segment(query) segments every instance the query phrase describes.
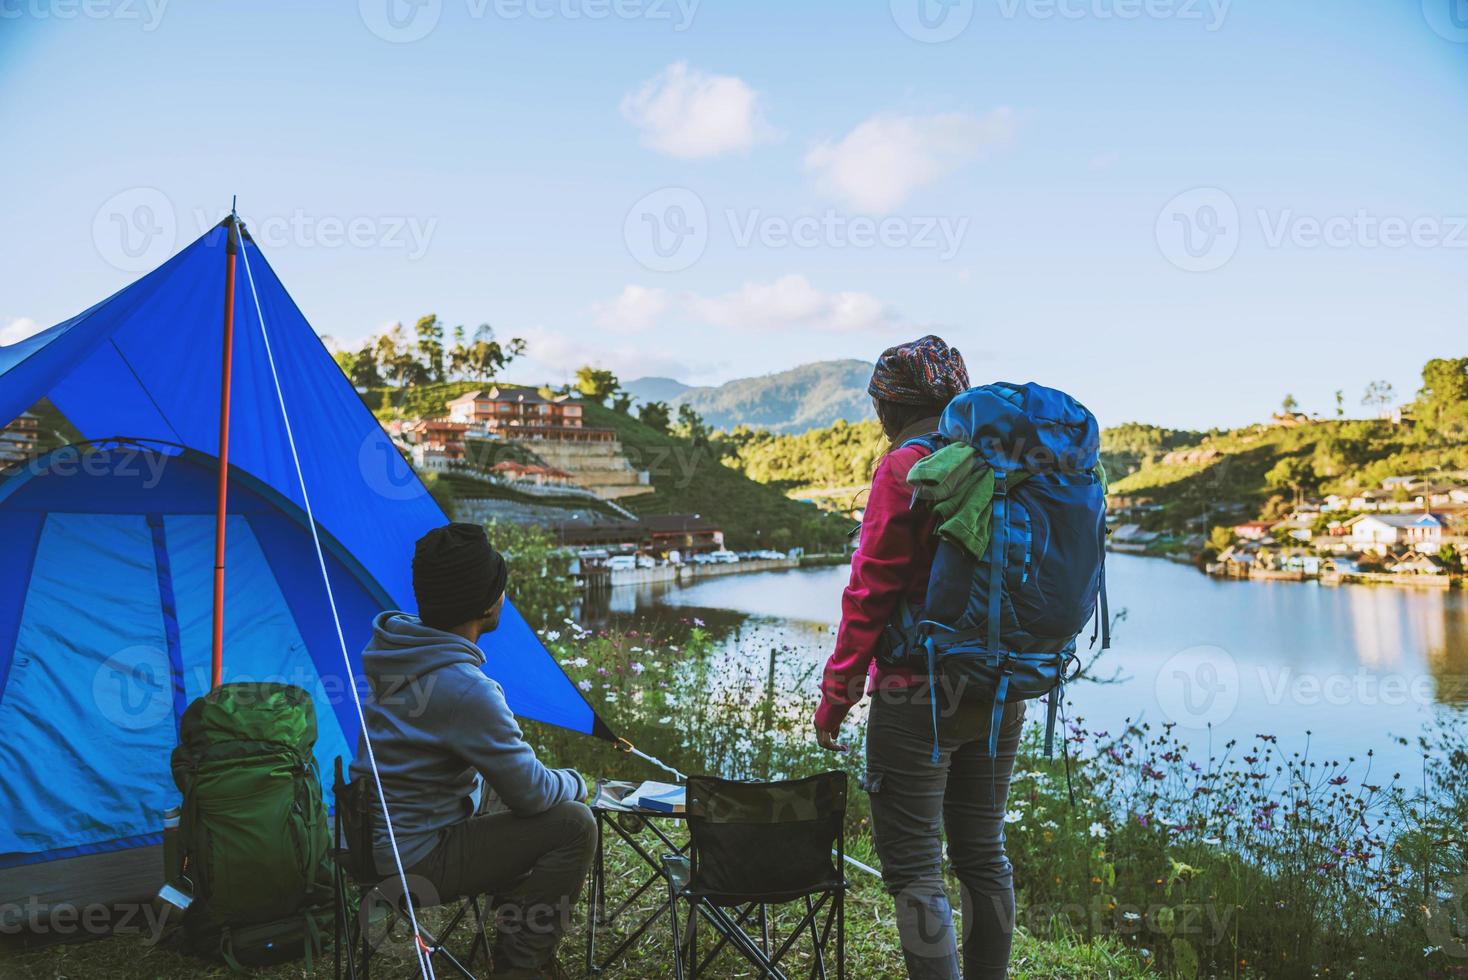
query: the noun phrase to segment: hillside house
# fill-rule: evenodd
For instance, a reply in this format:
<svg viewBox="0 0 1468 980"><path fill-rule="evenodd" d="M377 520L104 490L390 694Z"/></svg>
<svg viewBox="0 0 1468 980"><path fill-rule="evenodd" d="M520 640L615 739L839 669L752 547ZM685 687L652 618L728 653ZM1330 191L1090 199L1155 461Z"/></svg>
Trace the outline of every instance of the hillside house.
<svg viewBox="0 0 1468 980"><path fill-rule="evenodd" d="M24 412L8 425L0 429L0 467L27 459L37 450L39 438L39 418L30 412Z"/></svg>
<svg viewBox="0 0 1468 980"><path fill-rule="evenodd" d="M488 435L520 440L547 439L573 441L614 441L614 430L585 427L583 405L571 395L546 397L535 388L497 385L464 394L446 403L450 419L472 425Z"/></svg>
<svg viewBox="0 0 1468 980"><path fill-rule="evenodd" d="M1397 574L1415 574L1438 575L1446 574L1446 569L1427 555L1415 549L1408 549L1407 551L1389 560L1387 564L1388 570Z"/></svg>
<svg viewBox="0 0 1468 980"><path fill-rule="evenodd" d="M574 484L574 476L566 471L537 464L526 464L515 461L502 461L491 467L491 472L500 478L513 482L531 483L543 487L569 486Z"/></svg>
<svg viewBox="0 0 1468 980"><path fill-rule="evenodd" d="M441 418L408 420L402 423L399 431L404 442L413 447L416 455L435 455L455 464L465 459L465 437L469 427L468 423Z"/></svg>
<svg viewBox="0 0 1468 980"><path fill-rule="evenodd" d="M1280 522L1261 520L1255 520L1242 523L1234 526L1232 530L1235 536L1246 541L1260 541L1269 539L1271 530Z"/></svg>
<svg viewBox="0 0 1468 980"><path fill-rule="evenodd" d="M1445 522L1441 517L1431 513L1413 514L1365 514L1349 522L1351 544L1360 551L1385 556L1402 547L1410 547L1427 554L1437 553L1443 541Z"/></svg>

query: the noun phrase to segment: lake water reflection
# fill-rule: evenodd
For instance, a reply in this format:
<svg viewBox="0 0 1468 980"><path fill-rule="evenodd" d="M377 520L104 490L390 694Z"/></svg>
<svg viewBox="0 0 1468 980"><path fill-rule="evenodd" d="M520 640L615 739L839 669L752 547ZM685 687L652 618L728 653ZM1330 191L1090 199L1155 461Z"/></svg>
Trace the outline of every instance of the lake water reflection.
<svg viewBox="0 0 1468 980"><path fill-rule="evenodd" d="M1212 744L1262 733L1276 734L1285 750L1304 749L1308 730L1312 757L1341 759L1375 749L1379 774L1387 767L1414 774L1419 767L1414 745L1401 746L1393 736L1413 739L1436 711L1460 711L1468 700L1468 600L1463 593L1362 586L1324 587L1312 584L1213 580L1184 565L1114 554L1107 559L1112 611L1125 613L1114 632L1114 647L1097 668L1102 677L1119 671L1123 680L1114 684L1077 684L1068 689L1069 711L1093 729L1117 730L1127 719L1174 723L1199 754ZM778 651L780 683L786 686L793 707L814 699L814 672L830 650L848 568L832 567L711 578L687 585L619 589L583 611L589 625L698 618L721 638L725 655L745 669L765 670L770 648Z"/></svg>

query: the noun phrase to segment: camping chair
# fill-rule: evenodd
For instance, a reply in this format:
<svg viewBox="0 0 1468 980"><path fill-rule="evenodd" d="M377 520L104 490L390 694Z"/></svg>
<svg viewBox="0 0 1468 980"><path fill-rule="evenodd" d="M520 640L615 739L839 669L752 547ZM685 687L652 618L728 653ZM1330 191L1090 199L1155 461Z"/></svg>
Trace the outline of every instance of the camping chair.
<svg viewBox="0 0 1468 980"><path fill-rule="evenodd" d="M728 944L769 978L788 980L779 963L804 935L810 936L813 958L811 977L827 978L826 956L833 929L835 933L835 977L844 980L844 898L848 885L844 878L844 818L847 795L846 773L833 771L798 780L766 783L732 781L708 777L690 777L687 784L687 813L691 844L688 855L672 854L663 857L669 885L676 977L696 978ZM784 940L772 951L766 906L803 901L804 912ZM710 922L719 940L701 960L698 951L698 920ZM685 931L680 934L678 902L687 901ZM758 939L745 930L757 923Z"/></svg>
<svg viewBox="0 0 1468 980"><path fill-rule="evenodd" d="M350 980L368 980L370 963L376 948L371 939L371 908L387 908L383 939L390 937L397 922L406 916L397 876L379 874L374 857L374 832L380 807L366 780L359 779L349 782L344 779L342 758L336 757L334 779L334 845L332 849L336 895L335 940L335 977L339 980L345 975ZM493 900L486 896L432 896L412 894L415 911L461 901L436 938L419 918L418 925L428 957L440 957L465 980L477 980L470 969L482 946L487 964L490 959L490 944L485 928L485 915L493 911ZM472 911L476 932L466 960L462 962L447 949L447 941Z"/></svg>

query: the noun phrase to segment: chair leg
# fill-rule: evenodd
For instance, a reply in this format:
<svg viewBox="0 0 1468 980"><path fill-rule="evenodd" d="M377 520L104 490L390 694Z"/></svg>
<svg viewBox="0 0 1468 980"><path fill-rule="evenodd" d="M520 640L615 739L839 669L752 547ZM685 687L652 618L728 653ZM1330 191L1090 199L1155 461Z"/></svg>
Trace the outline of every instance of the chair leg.
<svg viewBox="0 0 1468 980"><path fill-rule="evenodd" d="M759 907L759 917L762 939L762 951L767 958L770 953L770 934L767 911L768 906L762 903Z"/></svg>
<svg viewBox="0 0 1468 980"><path fill-rule="evenodd" d="M678 910L678 895L670 880L668 905L671 922L671 940L673 945L675 980L684 980L685 976L683 964L683 951L681 943ZM691 911L690 914L697 914Z"/></svg>
<svg viewBox="0 0 1468 980"><path fill-rule="evenodd" d="M841 888L836 893L837 910L837 974L838 980L845 980L845 959L844 955L845 941L844 918L845 888Z"/></svg>
<svg viewBox="0 0 1468 980"><path fill-rule="evenodd" d="M698 972L698 921L699 917L697 904L700 900L695 898L690 905L689 914L689 950L690 980L697 980Z"/></svg>
<svg viewBox="0 0 1468 980"><path fill-rule="evenodd" d="M813 979L818 977L822 980L827 978L820 934L817 928L817 907L812 901L811 897L807 894L805 901L807 912L807 922L812 939L813 963L811 975Z"/></svg>

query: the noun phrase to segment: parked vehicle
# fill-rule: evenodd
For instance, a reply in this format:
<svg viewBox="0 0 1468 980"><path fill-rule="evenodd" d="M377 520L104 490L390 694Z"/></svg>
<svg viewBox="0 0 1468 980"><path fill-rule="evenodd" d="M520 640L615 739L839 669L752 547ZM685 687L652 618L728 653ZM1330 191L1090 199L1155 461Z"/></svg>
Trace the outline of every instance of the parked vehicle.
<svg viewBox="0 0 1468 980"><path fill-rule="evenodd" d="M656 567L657 562L653 557L646 555L636 556L636 567L640 569L651 569Z"/></svg>
<svg viewBox="0 0 1468 980"><path fill-rule="evenodd" d="M607 560L607 567L614 571L633 570L637 568L638 564L636 556L630 555L616 555Z"/></svg>
<svg viewBox="0 0 1468 980"><path fill-rule="evenodd" d="M722 564L731 563L737 563L740 559L739 555L729 550L721 550L710 553L709 557L713 562Z"/></svg>

